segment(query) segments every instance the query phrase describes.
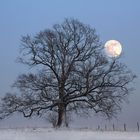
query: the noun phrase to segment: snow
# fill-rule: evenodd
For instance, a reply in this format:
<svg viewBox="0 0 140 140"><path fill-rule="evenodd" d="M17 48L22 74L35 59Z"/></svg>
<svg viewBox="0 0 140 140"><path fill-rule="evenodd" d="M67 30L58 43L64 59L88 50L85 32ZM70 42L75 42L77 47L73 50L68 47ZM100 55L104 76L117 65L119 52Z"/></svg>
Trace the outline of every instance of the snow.
<svg viewBox="0 0 140 140"><path fill-rule="evenodd" d="M62 129L58 130L49 128L21 128L17 129L0 129L0 140L140 140L140 132L122 132L102 131L104 132L98 131L89 130L77 129Z"/></svg>

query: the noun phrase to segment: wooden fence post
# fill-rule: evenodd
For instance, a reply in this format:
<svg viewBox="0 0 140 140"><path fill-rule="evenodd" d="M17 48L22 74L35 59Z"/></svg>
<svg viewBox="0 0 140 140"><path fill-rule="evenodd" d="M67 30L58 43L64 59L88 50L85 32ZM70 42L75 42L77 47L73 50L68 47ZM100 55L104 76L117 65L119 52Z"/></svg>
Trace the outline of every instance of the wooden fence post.
<svg viewBox="0 0 140 140"><path fill-rule="evenodd" d="M105 123L105 131L107 131L107 125Z"/></svg>
<svg viewBox="0 0 140 140"><path fill-rule="evenodd" d="M113 123L112 127L113 125L113 131L115 131L115 125Z"/></svg>
<svg viewBox="0 0 140 140"><path fill-rule="evenodd" d="M124 122L124 131L128 130L126 128L126 124Z"/></svg>
<svg viewBox="0 0 140 140"><path fill-rule="evenodd" d="M137 129L139 132L139 122L137 122Z"/></svg>
<svg viewBox="0 0 140 140"><path fill-rule="evenodd" d="M99 124L97 129L100 130L100 126Z"/></svg>

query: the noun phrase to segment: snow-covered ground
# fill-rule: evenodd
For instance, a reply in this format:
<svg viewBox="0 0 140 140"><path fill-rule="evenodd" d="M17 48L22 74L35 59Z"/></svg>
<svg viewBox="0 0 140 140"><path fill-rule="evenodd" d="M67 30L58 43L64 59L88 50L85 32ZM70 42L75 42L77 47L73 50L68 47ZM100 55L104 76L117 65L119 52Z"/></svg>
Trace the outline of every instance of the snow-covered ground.
<svg viewBox="0 0 140 140"><path fill-rule="evenodd" d="M37 129L29 128L21 128L19 129L0 129L0 140L140 140L140 132L103 132L99 131L101 132L91 130L69 129L57 130L45 128L35 128Z"/></svg>

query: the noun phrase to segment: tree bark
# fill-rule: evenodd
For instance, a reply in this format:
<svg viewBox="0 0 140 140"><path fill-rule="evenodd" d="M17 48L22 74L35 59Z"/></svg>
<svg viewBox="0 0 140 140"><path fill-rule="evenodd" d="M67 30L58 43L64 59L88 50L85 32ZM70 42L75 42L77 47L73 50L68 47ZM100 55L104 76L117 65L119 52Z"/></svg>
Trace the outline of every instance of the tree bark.
<svg viewBox="0 0 140 140"><path fill-rule="evenodd" d="M57 127L61 127L61 126L63 122L64 113L65 109L64 111L64 105L62 104L61 103L58 107L58 116Z"/></svg>
<svg viewBox="0 0 140 140"><path fill-rule="evenodd" d="M67 115L67 112L66 107L65 105L64 116L64 122L65 120L64 125L65 127L69 127L69 119Z"/></svg>

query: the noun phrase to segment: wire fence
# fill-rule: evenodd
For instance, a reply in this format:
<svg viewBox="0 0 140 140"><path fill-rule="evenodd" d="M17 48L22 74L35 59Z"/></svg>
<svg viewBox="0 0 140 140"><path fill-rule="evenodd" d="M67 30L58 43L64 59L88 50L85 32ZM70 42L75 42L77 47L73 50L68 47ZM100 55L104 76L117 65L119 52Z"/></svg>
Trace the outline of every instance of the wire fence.
<svg viewBox="0 0 140 140"><path fill-rule="evenodd" d="M129 129L128 125L125 123L121 125L121 127L116 126L113 122L112 126L108 126L105 124L104 126L100 125L97 126L97 130L100 131L125 131L123 132L128 131L132 130L131 128ZM134 130L140 132L140 125L138 121L135 125L135 129Z"/></svg>

